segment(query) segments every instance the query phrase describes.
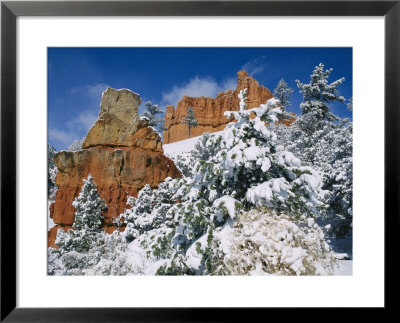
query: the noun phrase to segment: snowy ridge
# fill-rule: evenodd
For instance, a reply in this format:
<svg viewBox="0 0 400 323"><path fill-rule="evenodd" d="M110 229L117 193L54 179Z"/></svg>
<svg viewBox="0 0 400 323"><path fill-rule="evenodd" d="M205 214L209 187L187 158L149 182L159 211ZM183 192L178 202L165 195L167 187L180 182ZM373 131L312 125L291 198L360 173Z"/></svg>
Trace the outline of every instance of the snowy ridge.
<svg viewBox="0 0 400 323"><path fill-rule="evenodd" d="M164 154L169 157L174 157L180 154L189 152L193 150L196 144L202 136L196 136L198 137L193 137L188 139L172 143L164 145L163 144ZM222 131L218 131L220 132L216 132L212 133L212 134L217 136L222 134L224 132Z"/></svg>

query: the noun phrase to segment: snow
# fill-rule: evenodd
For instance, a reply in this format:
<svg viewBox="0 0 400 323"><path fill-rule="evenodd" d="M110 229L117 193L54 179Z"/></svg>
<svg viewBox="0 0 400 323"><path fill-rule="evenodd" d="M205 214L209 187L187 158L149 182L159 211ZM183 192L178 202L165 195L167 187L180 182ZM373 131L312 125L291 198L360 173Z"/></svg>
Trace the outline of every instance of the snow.
<svg viewBox="0 0 400 323"><path fill-rule="evenodd" d="M207 246L208 233L206 233L193 243L189 248L186 253L187 261L186 259L186 264L198 271L201 265L202 255L197 252L198 246L203 250L205 250ZM225 224L221 227L217 228L215 232L215 237L220 241L223 252L228 256L230 255L233 237L233 221L228 219Z"/></svg>
<svg viewBox="0 0 400 323"><path fill-rule="evenodd" d="M230 256L233 238L233 221L230 219L228 219L225 224L221 227L218 228L215 233L215 237L219 239L223 251L228 257Z"/></svg>
<svg viewBox="0 0 400 323"><path fill-rule="evenodd" d="M53 220L50 216L50 205L55 201L52 201L48 200L48 212L47 225L47 229L49 230L55 226L56 225Z"/></svg>
<svg viewBox="0 0 400 323"><path fill-rule="evenodd" d="M336 257L326 245L322 231L319 226L305 227L303 222L299 222L292 219L289 215L283 213L279 214L253 210L239 214L239 218L240 226L235 225L233 233L232 246L231 253L229 257L232 265L232 274L242 274L258 275L264 272L276 275L332 275L335 268ZM312 225L312 220L307 222Z"/></svg>
<svg viewBox="0 0 400 323"><path fill-rule="evenodd" d="M278 160L280 164L285 165L285 164L289 166L300 167L301 165L301 161L290 152L288 151L282 151L278 156Z"/></svg>
<svg viewBox="0 0 400 323"><path fill-rule="evenodd" d="M193 137L188 139L168 144L163 145L164 153L165 155L169 157L173 157L183 153L189 152L193 150L196 144L202 136L196 136L198 137ZM214 135L219 135L223 133L223 130L218 132L211 133Z"/></svg>
<svg viewBox="0 0 400 323"><path fill-rule="evenodd" d="M268 181L253 187L247 191L246 196L246 200L256 205L261 205L272 206L273 199L278 199L276 200L282 201L286 200L289 196L294 194L290 191L290 187L284 178L273 178Z"/></svg>
<svg viewBox="0 0 400 323"><path fill-rule="evenodd" d="M302 181L302 183L307 185L309 187L310 191L314 191L320 186L322 181L318 178L309 174L302 174L299 179L298 179L294 182L298 182Z"/></svg>
<svg viewBox="0 0 400 323"><path fill-rule="evenodd" d="M242 111L246 110L246 104L245 102L247 98L247 88L245 89L240 91L239 95L238 96L239 100L240 98L239 108L240 106L240 111Z"/></svg>
<svg viewBox="0 0 400 323"><path fill-rule="evenodd" d="M200 248L204 250L207 246L207 241L208 233L206 233L192 244L186 253L187 261L186 259L186 264L193 268L193 269L198 270L200 267L201 263L202 255L197 252L198 246L198 244L200 244Z"/></svg>
<svg viewBox="0 0 400 323"><path fill-rule="evenodd" d="M353 273L353 260L338 260L339 268L334 271L333 275L336 276L352 275Z"/></svg>
<svg viewBox="0 0 400 323"><path fill-rule="evenodd" d="M257 160L258 158L259 157L264 155L263 152L263 151L260 147L256 146L252 146L245 149L244 149L243 153L247 160Z"/></svg>
<svg viewBox="0 0 400 323"><path fill-rule="evenodd" d="M136 272L135 268L136 269L140 269L145 267L145 261L147 265L147 259L145 255L145 251L144 249L140 247L138 240L134 240L133 242L128 245L127 254L127 262L131 265L134 272Z"/></svg>
<svg viewBox="0 0 400 323"><path fill-rule="evenodd" d="M240 202L228 195L226 195L218 199L213 202L213 206L216 208L219 208L222 204L222 207L225 207L228 213L229 217L233 220L235 219L237 210L236 211L237 207L235 207L239 204L240 206Z"/></svg>
<svg viewBox="0 0 400 323"><path fill-rule="evenodd" d="M299 247L286 247L282 249L281 260L281 262L285 263L299 275L303 272L305 272L305 268L303 264L302 265L303 258L307 256L306 252L303 248Z"/></svg>
<svg viewBox="0 0 400 323"><path fill-rule="evenodd" d="M163 259L152 261L147 258L145 253L145 249L140 246L139 240L135 240L129 244L126 255L127 257L127 263L131 266L132 270L130 275L147 275L154 276L158 268L164 265L169 260Z"/></svg>

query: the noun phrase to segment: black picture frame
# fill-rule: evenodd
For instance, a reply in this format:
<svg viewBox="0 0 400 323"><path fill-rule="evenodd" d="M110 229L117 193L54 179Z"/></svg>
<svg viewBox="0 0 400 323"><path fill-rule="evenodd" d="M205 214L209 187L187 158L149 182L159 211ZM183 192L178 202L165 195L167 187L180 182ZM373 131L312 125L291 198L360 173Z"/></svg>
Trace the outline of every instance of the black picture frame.
<svg viewBox="0 0 400 323"><path fill-rule="evenodd" d="M239 321L251 309L251 317L265 314L265 309L216 308L212 309L178 308L22 308L16 307L17 292L16 287L16 187L16 125L16 19L20 16L384 16L385 20L385 212L385 308L389 309L397 306L390 296L390 289L398 285L398 273L390 274L392 255L398 254L397 244L391 240L399 234L399 211L400 151L399 147L400 75L400 0L389 1L269 1L72 1L1 1L1 8L1 286L1 321L8 322L140 322Z"/></svg>

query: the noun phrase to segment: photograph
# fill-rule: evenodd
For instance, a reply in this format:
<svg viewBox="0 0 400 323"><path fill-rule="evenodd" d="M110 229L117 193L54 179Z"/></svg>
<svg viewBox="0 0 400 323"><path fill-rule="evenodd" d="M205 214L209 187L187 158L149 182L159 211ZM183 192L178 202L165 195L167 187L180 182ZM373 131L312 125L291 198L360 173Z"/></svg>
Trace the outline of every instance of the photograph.
<svg viewBox="0 0 400 323"><path fill-rule="evenodd" d="M179 276L324 276L353 275L353 47L47 47L47 276Z"/></svg>

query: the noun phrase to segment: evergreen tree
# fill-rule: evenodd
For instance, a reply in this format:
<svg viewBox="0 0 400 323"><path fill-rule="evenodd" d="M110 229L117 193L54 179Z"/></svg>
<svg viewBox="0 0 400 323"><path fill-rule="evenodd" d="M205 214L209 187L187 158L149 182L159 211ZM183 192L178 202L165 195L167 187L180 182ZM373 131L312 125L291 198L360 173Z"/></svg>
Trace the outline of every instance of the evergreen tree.
<svg viewBox="0 0 400 323"><path fill-rule="evenodd" d="M216 153L210 156L205 152L199 155L208 160L198 160L194 167L192 178L175 179L170 186L178 203L172 204L166 215L166 219L171 219L171 239L163 241L164 256L168 254L168 260L157 273L162 274L223 274L229 272L223 261L225 251L219 243L220 237L230 236L234 222L241 211L258 206L266 207L277 212L287 212L292 217L302 219L306 216L318 216L319 212L324 206L321 201L325 193L321 188L322 181L318 173L310 167L302 167L299 159L278 144L276 135L273 130L275 122L287 117L277 99L272 99L260 107L247 110L245 102L245 91L241 91L239 98L241 99L239 111L225 112L227 117L234 116L238 121L227 125L221 136L209 136L208 140L200 143L201 147L211 147ZM155 248L161 249L156 242ZM150 245L151 241L143 244ZM249 118L254 114L256 118ZM170 245L166 247L168 240Z"/></svg>
<svg viewBox="0 0 400 323"><path fill-rule="evenodd" d="M129 198L128 202L131 208L125 210L123 216L127 222L127 226L125 230L125 235L128 242L132 241L144 233L160 227L160 225L166 223L166 213L176 201L173 197L173 194L169 188L169 183L171 179L167 177L166 181L162 182L157 189L151 190L150 186L146 184L139 193L137 198Z"/></svg>
<svg viewBox="0 0 400 323"><path fill-rule="evenodd" d="M330 112L328 104L335 101L345 102L344 97L336 95L338 86L343 83L344 77L329 84L328 79L332 69L324 70L324 66L321 62L314 70L309 84L303 84L296 80L300 90L304 95L304 101L301 105L303 113L290 127L278 126L277 133L279 138L286 149L298 156L305 165L311 166L323 175L323 189L327 191L324 202L328 205L323 215L323 219L331 224L331 233L339 239L352 232L352 123L345 119L341 119ZM352 110L352 99L349 99L348 108Z"/></svg>
<svg viewBox="0 0 400 323"><path fill-rule="evenodd" d="M57 166L55 164L54 161L54 157L56 153L56 151L55 147L48 144L47 146L48 152L47 156L48 168L51 169Z"/></svg>
<svg viewBox="0 0 400 323"><path fill-rule="evenodd" d="M68 151L78 151L82 149L82 145L85 139L86 138L81 138L80 140L76 140L69 146L68 147Z"/></svg>
<svg viewBox="0 0 400 323"><path fill-rule="evenodd" d="M57 174L57 170L58 170L56 165L54 162L54 157L56 153L56 151L55 147L51 146L48 143L47 149L48 149L47 153L48 173L48 195L49 199L54 199L57 187L56 187L55 183L55 179Z"/></svg>
<svg viewBox="0 0 400 323"><path fill-rule="evenodd" d="M102 213L106 210L105 200L101 199L98 193L96 185L93 180L93 177L89 174L87 179L85 180L80 193L78 197L74 199L72 204L75 209L75 221L73 225L74 230L71 233L71 245L67 247L78 252L86 252L89 250L96 239L96 235L101 232L104 220Z"/></svg>
<svg viewBox="0 0 400 323"><path fill-rule="evenodd" d="M209 139L215 135L210 135L210 133L209 132L205 132L197 142L194 147L194 148L191 153L192 156L195 160L199 161L201 160L206 161L211 157L215 155L218 151L218 143L215 143Z"/></svg>
<svg viewBox="0 0 400 323"><path fill-rule="evenodd" d="M107 207L104 200L100 198L95 184L91 175L89 175L84 184L79 195L73 202L75 209L75 221L73 225L73 230L69 230L65 233L62 228L58 230L55 242L59 249L49 248L49 258L48 271L50 275L119 275L126 274L130 271L130 267L126 260L126 241L121 236L118 229L111 235L106 234L102 229L103 223L103 212Z"/></svg>
<svg viewBox="0 0 400 323"><path fill-rule="evenodd" d="M349 111L353 111L353 98L351 98L348 100L347 107Z"/></svg>
<svg viewBox="0 0 400 323"><path fill-rule="evenodd" d="M246 88L242 90L241 90L238 96L239 100L240 98L239 109L241 111L243 111L247 109L247 105L246 102L248 98L248 89Z"/></svg>
<svg viewBox="0 0 400 323"><path fill-rule="evenodd" d="M112 234L108 234L102 231L99 235L101 243L98 243L98 246L90 251L90 254L95 256L99 255L100 260L96 264L85 271L85 275L128 275L131 271L131 265L128 263L126 254L128 249L128 245L123 234L117 228Z"/></svg>
<svg viewBox="0 0 400 323"><path fill-rule="evenodd" d="M149 125L155 128L160 131L164 130L163 125L163 124L165 120L163 118L159 117L159 115L163 115L164 111L156 104L154 104L150 101L147 101L145 104L146 111L141 115L149 120Z"/></svg>
<svg viewBox="0 0 400 323"><path fill-rule="evenodd" d="M184 177L192 177L194 173L194 167L196 163L201 160L205 161L218 152L218 144L213 144L213 141L210 140L210 138L215 136L215 134L210 134L209 132L205 132L197 142L195 145L193 150L189 152L185 152L175 155L169 156L174 162L181 172Z"/></svg>
<svg viewBox="0 0 400 323"><path fill-rule="evenodd" d="M287 106L291 104L289 100L293 92L293 89L289 87L283 78L278 82L277 86L274 90L274 95L280 102L284 110L285 109L286 111Z"/></svg>
<svg viewBox="0 0 400 323"><path fill-rule="evenodd" d="M127 224L126 232L125 234L128 242L130 242L146 231L150 230L152 228L154 219L152 215L154 198L150 187L147 183L139 193L137 198L129 198L128 202L132 208L125 210L124 215L125 220L126 218Z"/></svg>
<svg viewBox="0 0 400 323"><path fill-rule="evenodd" d="M345 98L342 96L337 95L338 89L337 89L345 80L343 77L329 84L328 79L333 69L331 68L324 71L324 64L320 63L314 70L310 77L311 79L309 84L302 83L298 80L296 80L297 85L301 93L303 93L303 101L300 105L303 115L310 114L312 117L312 122L317 122L321 120L327 120L332 121L337 120L337 116L336 116L330 112L328 104L335 101L344 102Z"/></svg>
<svg viewBox="0 0 400 323"><path fill-rule="evenodd" d="M195 116L194 111L192 106L189 106L187 112L187 113L183 120L183 123L188 125L188 138L190 138L190 132L191 128L196 127L198 126L198 122Z"/></svg>
<svg viewBox="0 0 400 323"><path fill-rule="evenodd" d="M303 164L310 166L319 171L323 177L323 189L329 192L326 196L325 202L328 206L323 215L323 219L332 225L330 231L336 238L342 238L348 234L351 234L352 226L352 192L353 182L352 169L353 165L352 158L352 123L346 119L340 119L335 122L324 120L319 121L319 127L311 132L307 126L310 122L309 115L302 115L289 127L280 124L277 129L277 134L279 139L286 149L299 157Z"/></svg>
<svg viewBox="0 0 400 323"><path fill-rule="evenodd" d="M107 207L104 199L101 199L98 193L96 184L93 182L93 177L89 174L87 179L83 180L84 184L78 197L74 199L72 204L75 209L75 221L73 225L75 230L85 230L85 232L100 232L103 225L103 218L102 214L106 209Z"/></svg>

